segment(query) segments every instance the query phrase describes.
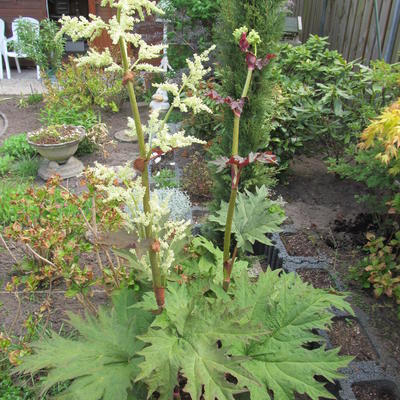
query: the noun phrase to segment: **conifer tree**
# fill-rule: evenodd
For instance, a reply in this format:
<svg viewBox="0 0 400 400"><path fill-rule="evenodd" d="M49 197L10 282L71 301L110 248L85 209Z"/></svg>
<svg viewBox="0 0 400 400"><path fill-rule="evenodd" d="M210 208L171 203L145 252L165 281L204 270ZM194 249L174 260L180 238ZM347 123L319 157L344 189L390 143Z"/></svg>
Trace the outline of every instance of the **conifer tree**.
<svg viewBox="0 0 400 400"><path fill-rule="evenodd" d="M247 66L243 59L240 49L232 34L234 30L246 25L249 29L256 28L261 37L262 41L258 46L259 54L273 53L283 32L284 10L285 0L221 0L221 11L217 22L214 36L217 43L219 71L222 87L220 91L222 95L231 96L236 99L240 98L247 72ZM246 156L251 152L262 150L268 150L270 125L274 105L270 98L274 83L270 68L266 68L254 78L248 96L250 100L246 102L241 118L240 126L239 155ZM232 146L232 135L234 115L230 109L226 107L224 115L224 126L211 149L212 157L229 154ZM241 179L241 188L253 189L255 185L269 184L273 181L271 167L255 163L244 170ZM228 170L224 173L215 173L214 196L214 208L219 208L221 200L228 201L230 193L230 174Z"/></svg>

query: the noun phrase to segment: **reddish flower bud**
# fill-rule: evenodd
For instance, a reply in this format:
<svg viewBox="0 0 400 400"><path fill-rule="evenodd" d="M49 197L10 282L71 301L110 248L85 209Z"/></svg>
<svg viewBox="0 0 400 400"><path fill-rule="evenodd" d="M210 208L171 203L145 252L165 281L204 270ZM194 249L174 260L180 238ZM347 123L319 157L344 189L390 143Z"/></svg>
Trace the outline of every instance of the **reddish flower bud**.
<svg viewBox="0 0 400 400"><path fill-rule="evenodd" d="M247 52L246 57L246 62L249 70L254 70L257 60L256 56L252 53L251 52Z"/></svg>
<svg viewBox="0 0 400 400"><path fill-rule="evenodd" d="M265 66L269 64L270 60L276 57L276 55L274 54L268 54L262 59L257 59L256 63L256 67L260 70L262 70Z"/></svg>
<svg viewBox="0 0 400 400"><path fill-rule="evenodd" d="M160 242L157 240L156 240L152 243L151 247L152 251L156 252L156 253L160 252Z"/></svg>
<svg viewBox="0 0 400 400"><path fill-rule="evenodd" d="M250 45L247 39L247 33L245 32L243 32L240 39L239 44L240 50L243 52L247 52Z"/></svg>

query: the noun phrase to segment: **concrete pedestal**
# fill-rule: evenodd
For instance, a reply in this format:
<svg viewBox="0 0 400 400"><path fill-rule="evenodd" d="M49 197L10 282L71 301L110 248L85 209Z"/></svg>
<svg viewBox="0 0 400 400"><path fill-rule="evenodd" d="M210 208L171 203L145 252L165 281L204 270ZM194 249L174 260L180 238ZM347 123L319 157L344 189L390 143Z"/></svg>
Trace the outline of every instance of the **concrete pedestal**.
<svg viewBox="0 0 400 400"><path fill-rule="evenodd" d="M55 175L59 175L63 179L75 177L79 175L83 171L84 167L83 163L74 157L70 157L67 162L63 164L59 164L54 161L50 161L46 159L42 159L39 167L38 174L43 180L47 180L51 177Z"/></svg>

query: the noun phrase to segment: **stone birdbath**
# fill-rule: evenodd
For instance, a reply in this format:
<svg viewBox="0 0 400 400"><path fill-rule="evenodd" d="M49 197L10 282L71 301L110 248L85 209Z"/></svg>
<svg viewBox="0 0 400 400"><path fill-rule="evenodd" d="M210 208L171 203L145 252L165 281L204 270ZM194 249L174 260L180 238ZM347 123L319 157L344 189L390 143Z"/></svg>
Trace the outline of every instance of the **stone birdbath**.
<svg viewBox="0 0 400 400"><path fill-rule="evenodd" d="M79 126L65 125L53 125L28 133L27 138L29 143L43 158L38 171L38 175L44 180L48 180L51 176L58 175L63 179L74 177L80 174L84 168L83 163L73 156L76 152L79 144L84 138L86 134L85 129Z"/></svg>

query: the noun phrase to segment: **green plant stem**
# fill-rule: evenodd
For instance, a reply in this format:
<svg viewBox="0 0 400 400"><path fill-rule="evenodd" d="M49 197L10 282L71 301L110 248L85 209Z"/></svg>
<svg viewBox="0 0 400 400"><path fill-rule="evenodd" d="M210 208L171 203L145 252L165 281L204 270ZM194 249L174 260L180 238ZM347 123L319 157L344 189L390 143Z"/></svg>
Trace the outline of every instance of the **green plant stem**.
<svg viewBox="0 0 400 400"><path fill-rule="evenodd" d="M230 278L234 262L234 258L230 259L231 234L237 195L239 182L237 178L238 172L238 167L234 164L233 171L231 193L228 208L224 237L223 269L223 287L226 292L228 290L230 283ZM232 152L232 156L238 155L239 146L240 116L235 115L234 120ZM253 71L249 69L241 98L246 98L251 84Z"/></svg>
<svg viewBox="0 0 400 400"><path fill-rule="evenodd" d="M146 151L145 141L138 106L134 89L133 83L130 79L127 83L127 88L131 106L132 114L134 118L138 140L140 156L145 159L144 168L141 174L142 180L142 184L145 189L145 194L143 200L144 213L151 214L150 197L150 190L148 170L148 161ZM149 256L152 273L153 285L155 295L158 307L161 311L164 306L164 300L160 289L163 288L161 271L158 260L157 253L151 248L149 248ZM130 71L129 59L128 57L126 43L124 38L120 38L119 44L121 53L124 72L127 73ZM150 222L145 231L146 238L153 242L156 240L153 236L152 224ZM118 21L120 17L120 9L118 9L117 17Z"/></svg>

